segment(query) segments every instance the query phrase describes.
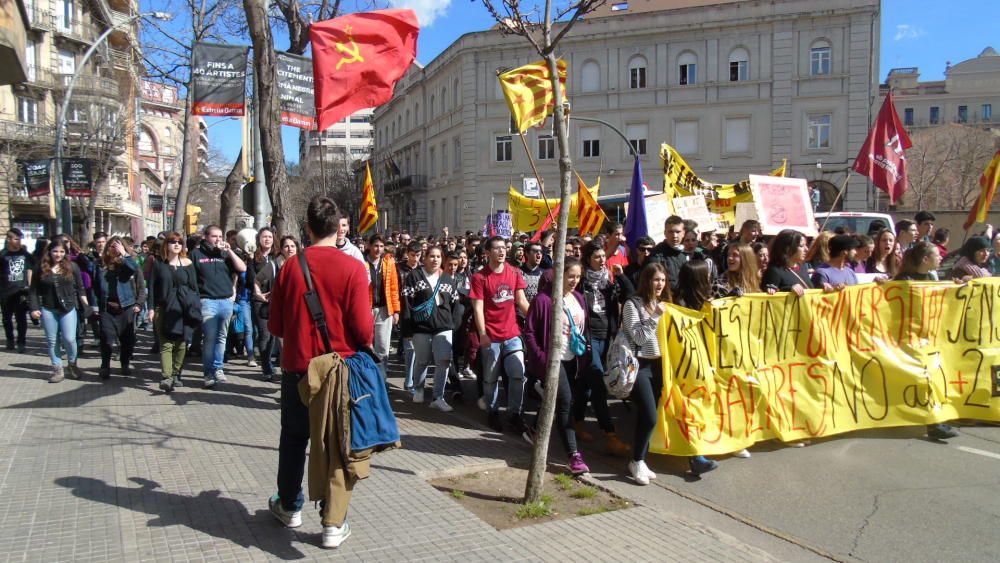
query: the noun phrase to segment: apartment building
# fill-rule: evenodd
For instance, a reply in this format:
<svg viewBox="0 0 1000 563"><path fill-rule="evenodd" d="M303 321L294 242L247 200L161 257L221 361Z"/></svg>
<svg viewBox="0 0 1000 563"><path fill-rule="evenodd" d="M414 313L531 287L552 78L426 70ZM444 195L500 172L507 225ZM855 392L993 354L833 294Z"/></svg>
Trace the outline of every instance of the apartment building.
<svg viewBox="0 0 1000 563"><path fill-rule="evenodd" d="M880 98L892 89L896 110L908 131L951 123L965 124L997 131L1000 127L1000 118L993 116L992 109L996 106L1000 110L1000 54L992 47L986 47L978 56L953 65L949 62L945 70L945 80L920 82L920 72L918 67L894 68L889 72L885 83L880 86Z"/></svg>
<svg viewBox="0 0 1000 563"><path fill-rule="evenodd" d="M807 178L822 193L822 207L829 207L868 131L877 90L880 4L878 0L776 0L770 1L650 0L612 3L577 24L564 39L558 54L568 62L568 92L574 116L599 118L619 129L639 153L646 182L655 189L662 177L658 148L663 141L675 146L702 177L715 182L736 182L751 173L765 173L788 158L791 175ZM503 36L494 29L462 36L426 66L414 64L397 86L394 99L374 112L375 163L392 160L400 170L399 176L375 165L383 227L434 233L445 225L453 231L480 228L489 210L506 208L507 186L521 187L523 179L534 177L519 136L510 132L509 114L495 74L539 59L522 38ZM573 165L589 183L601 176L601 195L626 194L631 180L632 158L623 139L604 125L570 120ZM558 182L555 142L548 125L528 132L525 139L552 198ZM876 206L875 194L864 178L851 177L841 209L870 209Z"/></svg>
<svg viewBox="0 0 1000 563"><path fill-rule="evenodd" d="M53 158L57 117L74 73L79 75L69 102L63 149L64 156L92 158L99 170L92 215L97 229L139 235L143 233L143 210L140 200L135 135L135 127L141 70L137 22L130 21L139 8L137 0L24 0L28 23L24 44L25 82L0 87L0 230L16 225L33 238L52 234L54 205L50 197L29 198L20 181L17 159ZM74 232L78 232L90 201L72 197ZM113 31L84 68L78 67L84 53L110 27Z"/></svg>
<svg viewBox="0 0 1000 563"><path fill-rule="evenodd" d="M323 164L331 166L335 163L348 166L355 161L367 159L371 154L373 133L372 121L373 109L362 109L336 123L322 133L302 130L299 139L299 161L312 169Z"/></svg>

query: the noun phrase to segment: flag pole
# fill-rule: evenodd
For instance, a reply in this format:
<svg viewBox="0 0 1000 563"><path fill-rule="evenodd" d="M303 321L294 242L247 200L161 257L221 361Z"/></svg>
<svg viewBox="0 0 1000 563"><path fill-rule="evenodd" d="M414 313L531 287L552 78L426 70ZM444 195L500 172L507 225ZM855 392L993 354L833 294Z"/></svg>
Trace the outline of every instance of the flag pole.
<svg viewBox="0 0 1000 563"><path fill-rule="evenodd" d="M534 161L528 146L523 132L519 131L519 134L531 168L538 182L542 199L550 216L552 215L552 211L548 204L544 189L544 181L538 172Z"/></svg>
<svg viewBox="0 0 1000 563"><path fill-rule="evenodd" d="M820 230L821 233L825 228L837 204L843 195L846 189L852 170L848 167L845 178L833 202Z"/></svg>

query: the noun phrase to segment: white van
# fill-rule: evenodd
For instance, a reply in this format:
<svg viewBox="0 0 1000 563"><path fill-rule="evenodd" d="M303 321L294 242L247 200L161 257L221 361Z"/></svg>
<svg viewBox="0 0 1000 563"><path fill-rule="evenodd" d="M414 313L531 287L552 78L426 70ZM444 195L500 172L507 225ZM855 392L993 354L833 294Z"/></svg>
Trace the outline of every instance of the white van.
<svg viewBox="0 0 1000 563"><path fill-rule="evenodd" d="M863 212L837 212L833 213L816 213L815 218L821 230L832 231L844 226L851 233L872 235L885 227L894 230L895 222L891 216L885 213Z"/></svg>

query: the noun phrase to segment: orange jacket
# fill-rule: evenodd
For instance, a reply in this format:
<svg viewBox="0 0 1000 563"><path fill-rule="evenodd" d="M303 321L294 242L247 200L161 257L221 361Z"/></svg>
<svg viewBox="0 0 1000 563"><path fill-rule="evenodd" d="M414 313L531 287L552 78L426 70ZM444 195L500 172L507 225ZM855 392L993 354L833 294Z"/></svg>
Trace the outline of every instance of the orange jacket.
<svg viewBox="0 0 1000 563"><path fill-rule="evenodd" d="M382 257L382 267L381 271L388 313L390 316L400 311L400 295L399 280L393 257L387 254ZM370 283L369 292L370 304L374 304L374 285ZM367 259L365 264L370 264Z"/></svg>

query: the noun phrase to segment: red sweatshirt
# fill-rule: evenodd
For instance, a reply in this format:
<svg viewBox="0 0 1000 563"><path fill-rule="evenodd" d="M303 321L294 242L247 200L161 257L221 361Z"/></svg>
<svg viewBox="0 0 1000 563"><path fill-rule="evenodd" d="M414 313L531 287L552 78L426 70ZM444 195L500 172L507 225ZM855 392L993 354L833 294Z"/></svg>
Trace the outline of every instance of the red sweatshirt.
<svg viewBox="0 0 1000 563"><path fill-rule="evenodd" d="M311 247L304 250L315 288L323 304L332 347L340 355L349 356L361 349L370 346L373 340L374 322L370 306L368 274L359 260L333 247ZM268 328L272 334L283 339L281 366L285 372L306 373L310 359L325 353L322 337L311 319L304 297L307 288L297 256L293 257L282 266L270 296L271 307Z"/></svg>

